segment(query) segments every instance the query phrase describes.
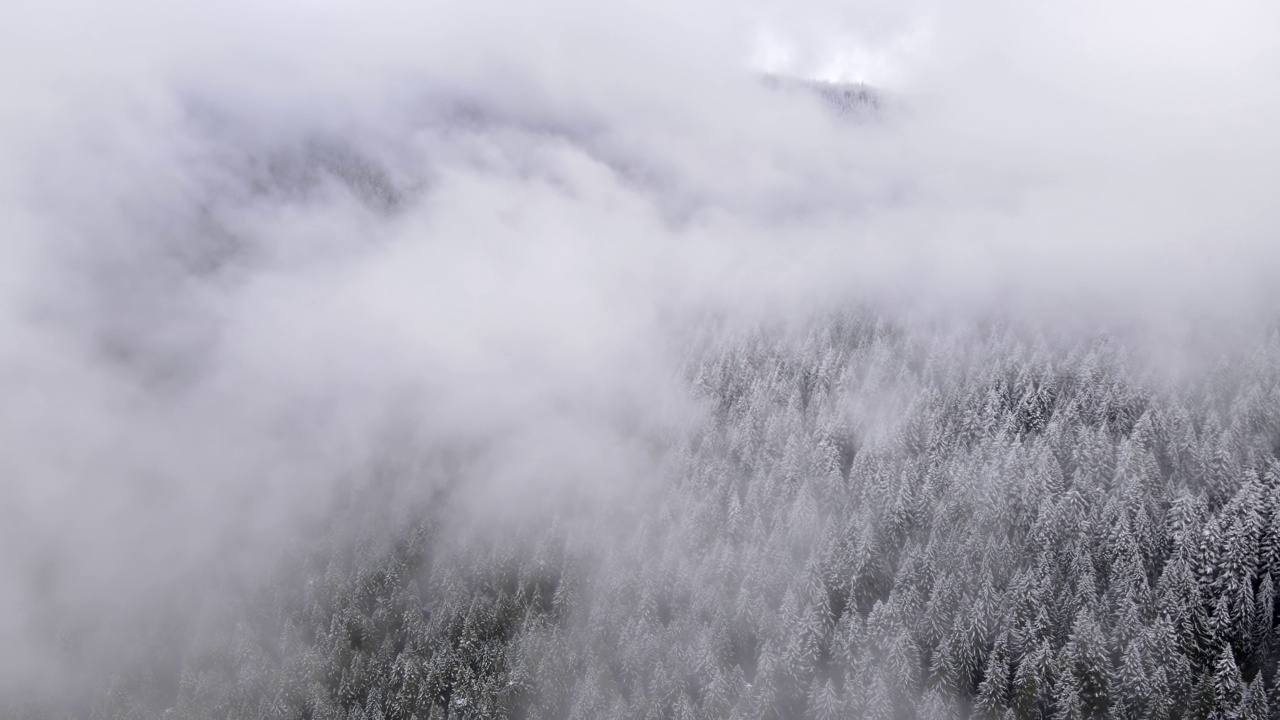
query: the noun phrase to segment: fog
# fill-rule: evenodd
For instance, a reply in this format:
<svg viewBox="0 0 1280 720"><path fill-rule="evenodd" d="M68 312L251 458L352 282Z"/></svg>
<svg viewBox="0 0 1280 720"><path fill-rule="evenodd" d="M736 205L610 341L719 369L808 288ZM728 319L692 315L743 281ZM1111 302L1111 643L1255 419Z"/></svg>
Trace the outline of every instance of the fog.
<svg viewBox="0 0 1280 720"><path fill-rule="evenodd" d="M166 641L129 631L168 611L193 624L219 596L253 584L329 510L340 488L360 487L378 463L419 461L449 447L470 453L455 521L470 532L532 521L567 503L583 512L640 505L664 471L651 446L686 430L708 410L687 391L689 344L713 320L730 327L796 323L839 307L874 306L897 318L948 323L1003 317L1068 333L1135 332L1154 363L1181 369L1274 321L1280 277L1280 138L1280 8L1269 2L800 2L327 2L42 2L11 8L0 32L0 393L0 694L92 676ZM880 101L873 113L853 118L834 113L813 94L772 88L761 76L870 84ZM393 507L431 501L429 472L395 491ZM57 636L82 633L77 652L60 652Z"/></svg>

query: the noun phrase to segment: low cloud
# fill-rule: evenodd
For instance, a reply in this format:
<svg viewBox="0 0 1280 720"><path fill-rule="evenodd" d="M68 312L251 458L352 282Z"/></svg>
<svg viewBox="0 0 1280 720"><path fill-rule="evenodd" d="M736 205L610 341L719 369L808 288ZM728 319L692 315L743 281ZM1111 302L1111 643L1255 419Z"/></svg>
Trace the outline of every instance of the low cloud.
<svg viewBox="0 0 1280 720"><path fill-rule="evenodd" d="M1269 3L1089 3L1066 10L1049 3L892 4L585 3L559 0L549 4L431 2L99 5L61 1L21 8L0 40L5 96L0 119L0 220L6 232L0 275L0 467L6 504L0 516L0 672L6 693L59 667L60 617L99 634L168 602L210 569L253 578L325 508L333 491L385 456L448 446L477 448L474 485L462 492L474 523L503 522L566 494L616 504L660 470L647 448L687 426L705 410L689 395L681 343L710 316L742 325L792 319L859 302L935 318L1003 314L1094 329L1139 326L1185 351L1189 322L1269 323L1276 299L1279 171L1276 11ZM883 104L875 117L851 122L806 93L781 92L760 81L759 71L872 83Z"/></svg>

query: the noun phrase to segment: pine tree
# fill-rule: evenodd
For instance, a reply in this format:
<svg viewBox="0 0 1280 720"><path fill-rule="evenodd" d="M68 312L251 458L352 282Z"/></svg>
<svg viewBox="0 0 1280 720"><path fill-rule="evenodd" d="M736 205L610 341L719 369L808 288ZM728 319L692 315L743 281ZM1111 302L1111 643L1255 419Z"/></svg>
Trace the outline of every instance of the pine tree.
<svg viewBox="0 0 1280 720"><path fill-rule="evenodd" d="M1252 601L1253 615L1249 623L1248 634L1248 644L1251 649L1251 664L1260 665L1265 657L1269 655L1273 647L1274 620L1273 615L1276 599L1271 572L1265 572Z"/></svg>
<svg viewBox="0 0 1280 720"><path fill-rule="evenodd" d="M1212 682L1213 696L1213 705L1210 712L1212 717L1226 719L1237 717L1243 697L1244 684L1237 666L1231 646L1227 645L1222 651L1215 664Z"/></svg>
<svg viewBox="0 0 1280 720"><path fill-rule="evenodd" d="M1147 653L1146 633L1127 645L1112 684L1112 688L1116 697L1120 715L1128 717L1139 717L1145 714L1146 707L1149 703L1148 690L1154 690L1157 683L1150 673L1150 663Z"/></svg>
<svg viewBox="0 0 1280 720"><path fill-rule="evenodd" d="M1070 663L1064 663L1065 667L1059 671L1054 693L1054 711L1052 716L1054 720L1084 720L1090 716L1087 704L1084 699L1080 683L1076 677Z"/></svg>
<svg viewBox="0 0 1280 720"><path fill-rule="evenodd" d="M1260 673L1245 689L1239 713L1236 715L1241 720L1270 720L1270 710L1266 690Z"/></svg>
<svg viewBox="0 0 1280 720"><path fill-rule="evenodd" d="M1054 678L1054 662L1052 652L1046 640L1042 640L1022 657L1014 674L1011 706L1019 717L1039 717L1045 714L1050 705Z"/></svg>
<svg viewBox="0 0 1280 720"><path fill-rule="evenodd" d="M1109 681L1110 663L1105 640L1097 625L1092 612L1087 608L1082 608L1078 613L1067 643L1060 652L1060 664L1070 669L1070 675L1077 684L1078 696L1087 714L1105 713L1109 703Z"/></svg>
<svg viewBox="0 0 1280 720"><path fill-rule="evenodd" d="M819 720L838 720L845 716L846 711L830 679L820 682L816 682L811 693L810 706L813 710L813 716Z"/></svg>
<svg viewBox="0 0 1280 720"><path fill-rule="evenodd" d="M983 679L978 689L977 700L977 707L985 714L992 717L1001 715L1010 705L1012 679L1009 665L1008 630L998 636L989 656Z"/></svg>

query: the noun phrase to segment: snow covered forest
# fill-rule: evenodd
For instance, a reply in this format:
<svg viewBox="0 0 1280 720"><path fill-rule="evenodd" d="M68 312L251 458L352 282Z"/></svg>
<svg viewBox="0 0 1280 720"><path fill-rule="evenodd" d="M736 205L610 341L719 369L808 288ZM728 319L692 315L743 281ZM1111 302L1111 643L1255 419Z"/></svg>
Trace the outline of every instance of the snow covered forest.
<svg viewBox="0 0 1280 720"><path fill-rule="evenodd" d="M649 506L586 519L564 509L545 523L461 539L449 530L447 488L390 535L339 536L294 558L228 634L202 638L196 649L151 672L117 677L93 717L375 718L448 717L848 717L1275 718L1278 652L1275 576L1280 566L1280 333L1272 331L1254 347L1178 384L1144 376L1120 343L1104 336L1065 345L997 323L953 333L900 327L869 314L819 320L804 331L758 331L724 338L708 328L687 364L688 389L715 409L688 434L650 439L665 472ZM441 482L468 474L464 458L424 457L410 470Z"/></svg>
<svg viewBox="0 0 1280 720"><path fill-rule="evenodd" d="M1203 4L1087 0L1070 9L1036 1L649 0L644 2L402 0L169 3L52 0L25 6L0 28L0 613L0 718L19 720L801 719L1072 718L1280 720L1280 155L1280 7L1256 0Z"/></svg>

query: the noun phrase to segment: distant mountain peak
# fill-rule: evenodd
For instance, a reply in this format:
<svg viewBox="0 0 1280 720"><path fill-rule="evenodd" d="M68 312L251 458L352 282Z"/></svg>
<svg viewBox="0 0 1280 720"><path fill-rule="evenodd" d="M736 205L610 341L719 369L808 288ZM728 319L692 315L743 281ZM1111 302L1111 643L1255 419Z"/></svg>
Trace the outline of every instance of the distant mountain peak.
<svg viewBox="0 0 1280 720"><path fill-rule="evenodd" d="M773 74L764 74L761 81L769 88L787 92L807 92L813 94L839 116L859 120L871 119L879 114L884 104L883 94L872 86L862 83L837 82L802 78Z"/></svg>

